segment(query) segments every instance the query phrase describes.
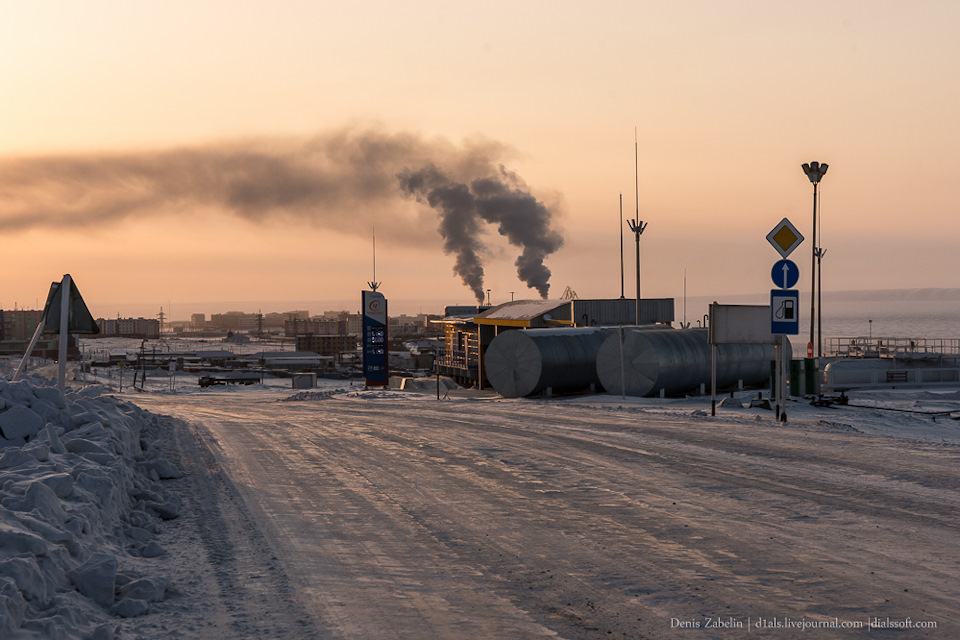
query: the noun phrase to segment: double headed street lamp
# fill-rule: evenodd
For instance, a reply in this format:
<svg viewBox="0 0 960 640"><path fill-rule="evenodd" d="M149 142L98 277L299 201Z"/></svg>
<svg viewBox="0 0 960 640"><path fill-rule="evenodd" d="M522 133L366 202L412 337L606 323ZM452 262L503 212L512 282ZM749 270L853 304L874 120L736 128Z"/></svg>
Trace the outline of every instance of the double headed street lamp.
<svg viewBox="0 0 960 640"><path fill-rule="evenodd" d="M818 258L823 255L817 244L817 215L818 199L817 194L818 184L827 171L829 165L815 161L808 164L804 162L802 169L813 185L813 221L811 283L811 304L809 349L811 349L814 342L814 324ZM821 355L819 342L816 357Z"/></svg>
<svg viewBox="0 0 960 640"><path fill-rule="evenodd" d="M641 300L640 255L640 242L641 236L649 224L636 218L635 220L628 220L628 226L635 235L636 243L636 276L637 280L636 311L636 324L639 325L641 317Z"/></svg>

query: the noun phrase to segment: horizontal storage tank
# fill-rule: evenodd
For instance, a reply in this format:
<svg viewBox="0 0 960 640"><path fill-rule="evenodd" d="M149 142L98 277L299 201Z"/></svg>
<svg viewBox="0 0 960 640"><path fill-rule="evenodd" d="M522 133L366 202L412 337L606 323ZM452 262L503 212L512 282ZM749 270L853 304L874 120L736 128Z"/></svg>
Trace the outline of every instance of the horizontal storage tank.
<svg viewBox="0 0 960 640"><path fill-rule="evenodd" d="M505 331L493 339L483 355L484 369L489 382L497 392L506 397L522 397L543 392L548 389L555 393L571 392L589 389L591 385L600 386L596 365L597 353L607 337L617 330L609 328L575 328L515 330Z"/></svg>
<svg viewBox="0 0 960 640"><path fill-rule="evenodd" d="M960 381L960 359L952 356L933 359L887 358L854 358L842 359L829 363L825 368L825 384L827 389L840 390L864 387L880 387L902 385L924 386L955 385Z"/></svg>
<svg viewBox="0 0 960 640"><path fill-rule="evenodd" d="M667 395L676 395L698 389L701 384L711 384L711 346L708 342L708 329L691 329L671 331L647 331L632 329L623 332L621 359L621 340L616 331L606 338L597 356L597 375L606 392L616 395L645 396L658 395L662 390ZM772 361L776 358L774 345L748 345L731 344L717 346L717 387L730 387L742 379L744 385L754 386L763 384L769 380ZM787 358L791 357L790 345L787 340Z"/></svg>

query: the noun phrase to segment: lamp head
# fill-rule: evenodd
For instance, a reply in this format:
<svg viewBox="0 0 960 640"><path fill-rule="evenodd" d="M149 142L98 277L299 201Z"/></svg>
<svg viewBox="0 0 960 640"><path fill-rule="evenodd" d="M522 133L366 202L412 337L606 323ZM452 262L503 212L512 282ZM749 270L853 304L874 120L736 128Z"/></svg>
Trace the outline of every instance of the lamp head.
<svg viewBox="0 0 960 640"><path fill-rule="evenodd" d="M802 164L802 169L812 183L816 185L825 174L828 168L826 163L822 164L815 161L808 164L806 163Z"/></svg>

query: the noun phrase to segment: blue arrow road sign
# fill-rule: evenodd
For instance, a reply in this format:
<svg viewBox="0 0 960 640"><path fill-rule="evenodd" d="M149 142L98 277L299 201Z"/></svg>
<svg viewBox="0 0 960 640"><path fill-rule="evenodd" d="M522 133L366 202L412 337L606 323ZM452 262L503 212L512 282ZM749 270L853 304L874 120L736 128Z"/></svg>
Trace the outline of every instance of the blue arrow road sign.
<svg viewBox="0 0 960 640"><path fill-rule="evenodd" d="M789 289L796 285L799 280L799 269L795 263L788 259L783 259L774 263L771 273L774 284L784 289Z"/></svg>

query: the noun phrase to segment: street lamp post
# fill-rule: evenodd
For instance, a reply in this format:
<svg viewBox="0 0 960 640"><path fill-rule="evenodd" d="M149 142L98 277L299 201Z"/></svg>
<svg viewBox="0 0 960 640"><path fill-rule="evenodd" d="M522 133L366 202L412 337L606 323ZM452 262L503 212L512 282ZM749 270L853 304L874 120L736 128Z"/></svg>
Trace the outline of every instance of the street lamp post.
<svg viewBox="0 0 960 640"><path fill-rule="evenodd" d="M639 219L639 177L638 144L637 133L635 127L635 178L636 200L636 214L634 220L628 220L628 226L635 235L636 247L636 303L635 320L637 325L640 325L641 309L641 281L640 242L641 236L648 224Z"/></svg>
<svg viewBox="0 0 960 640"><path fill-rule="evenodd" d="M822 264L822 259L825 255L827 250L821 247L816 249L817 269L817 355L819 358L822 354Z"/></svg>
<svg viewBox="0 0 960 640"><path fill-rule="evenodd" d="M636 325L640 324L641 293L640 248L640 242L641 236L648 224L638 219L633 220L628 220L628 225L631 231L635 234L636 248L636 286L637 290L636 297Z"/></svg>
<svg viewBox="0 0 960 640"><path fill-rule="evenodd" d="M802 169L813 185L813 220L811 282L811 297L810 330L809 344L811 349L814 342L814 328L817 279L817 268L819 248L817 244L817 213L818 201L817 196L818 184L827 171L829 165L815 161L808 164L804 162ZM818 346L817 358L820 356L819 344Z"/></svg>

